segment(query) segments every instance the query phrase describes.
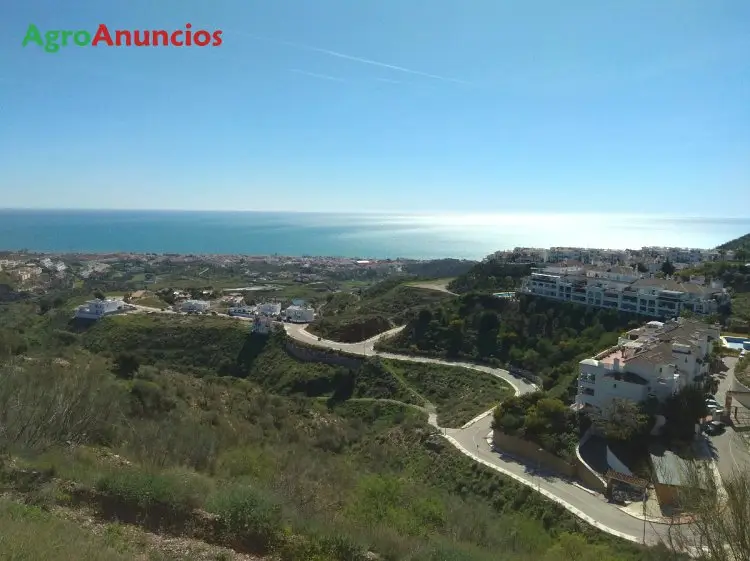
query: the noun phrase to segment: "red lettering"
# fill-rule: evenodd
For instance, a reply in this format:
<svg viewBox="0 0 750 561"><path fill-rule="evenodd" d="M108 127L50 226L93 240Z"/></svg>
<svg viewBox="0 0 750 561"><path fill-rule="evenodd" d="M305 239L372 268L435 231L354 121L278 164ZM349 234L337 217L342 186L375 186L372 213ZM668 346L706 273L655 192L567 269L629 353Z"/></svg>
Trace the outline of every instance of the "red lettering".
<svg viewBox="0 0 750 561"><path fill-rule="evenodd" d="M178 41L178 38L182 35L183 31L176 31L172 33L171 38L171 44L174 46L179 47L183 46L184 43L182 41Z"/></svg>
<svg viewBox="0 0 750 561"><path fill-rule="evenodd" d="M194 41L197 46L202 47L207 46L211 41L211 34L204 30L200 30L194 33Z"/></svg>
<svg viewBox="0 0 750 561"><path fill-rule="evenodd" d="M133 38L134 38L134 44L137 46L150 46L150 31L143 31L135 30ZM143 39L141 39L140 34L143 33Z"/></svg>
<svg viewBox="0 0 750 561"><path fill-rule="evenodd" d="M91 46L98 46L99 41L103 41L109 46L113 46L114 42L108 29L105 24L100 24L94 37L91 43Z"/></svg>
<svg viewBox="0 0 750 561"><path fill-rule="evenodd" d="M156 30L152 32L152 37L153 39L152 46L159 46L158 38L162 38L162 46L169 46L169 37L167 32L163 30Z"/></svg>
<svg viewBox="0 0 750 561"><path fill-rule="evenodd" d="M115 40L118 47L123 45L123 39L126 46L131 46L132 42L131 32L126 30L116 30L115 35Z"/></svg>
<svg viewBox="0 0 750 561"><path fill-rule="evenodd" d="M218 30L220 31L215 31L213 34L213 42L212 46L218 46L222 45L222 41L221 34L222 36L222 31Z"/></svg>
<svg viewBox="0 0 750 561"><path fill-rule="evenodd" d="M185 32L186 36L186 40L185 42L186 46L192 46L192 33L190 30L192 27L191 23L187 23L185 27L186 27L187 31Z"/></svg>

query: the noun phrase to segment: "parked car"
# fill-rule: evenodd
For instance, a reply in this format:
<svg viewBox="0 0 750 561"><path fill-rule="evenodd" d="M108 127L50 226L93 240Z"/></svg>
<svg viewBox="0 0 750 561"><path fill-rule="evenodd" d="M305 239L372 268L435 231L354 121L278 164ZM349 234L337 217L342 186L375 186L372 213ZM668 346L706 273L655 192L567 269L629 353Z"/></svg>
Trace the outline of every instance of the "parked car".
<svg viewBox="0 0 750 561"><path fill-rule="evenodd" d="M712 422L705 423L702 428L703 432L708 435L716 435L722 433L725 429L725 424L719 421L710 421Z"/></svg>

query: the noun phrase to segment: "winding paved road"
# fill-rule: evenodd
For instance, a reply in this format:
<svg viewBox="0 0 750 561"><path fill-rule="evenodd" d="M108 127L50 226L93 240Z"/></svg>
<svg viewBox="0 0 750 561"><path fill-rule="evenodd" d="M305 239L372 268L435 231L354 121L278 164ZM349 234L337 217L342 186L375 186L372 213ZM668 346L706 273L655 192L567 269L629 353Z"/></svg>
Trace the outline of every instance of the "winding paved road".
<svg viewBox="0 0 750 561"><path fill-rule="evenodd" d="M645 542L652 545L664 541L670 529L669 525L644 521L628 514L611 504L601 495L554 474L541 472L493 449L490 436L492 416L489 410L458 429L438 427L435 413L429 411L429 422L438 429L448 441L460 451L474 460L509 477L539 492L584 521L605 532L633 542ZM396 360L458 366L487 373L502 379L513 387L517 395L537 390L535 385L512 376L505 370L472 363L447 361L439 359L381 352L375 350L374 346L379 340L394 336L402 330L403 326L385 332L359 343L343 343L322 339L306 331L306 324L284 324L285 332L292 338L311 345L363 356L376 356ZM689 526L671 526L671 532L690 532ZM166 312L136 305L137 311Z"/></svg>
<svg viewBox="0 0 750 561"><path fill-rule="evenodd" d="M645 542L652 545L664 540L669 530L669 525L644 521L628 514L608 502L603 496L585 488L577 483L553 474L543 473L525 464L494 450L490 439L492 415L489 410L459 429L438 427L434 413L430 417L430 423L437 427L449 442L467 456L536 490L588 523L608 533L633 542L643 542L645 533ZM374 349L375 343L384 338L390 337L401 331L403 327L396 328L359 343L342 343L318 338L306 331L306 325L285 324L285 330L290 337L307 344L364 356L379 356L388 359L459 366L488 373L507 381L515 390L517 395L537 390L536 386L522 379L513 378L506 370L465 362L454 362L431 358L380 352ZM672 532L689 530L684 526L672 526Z"/></svg>

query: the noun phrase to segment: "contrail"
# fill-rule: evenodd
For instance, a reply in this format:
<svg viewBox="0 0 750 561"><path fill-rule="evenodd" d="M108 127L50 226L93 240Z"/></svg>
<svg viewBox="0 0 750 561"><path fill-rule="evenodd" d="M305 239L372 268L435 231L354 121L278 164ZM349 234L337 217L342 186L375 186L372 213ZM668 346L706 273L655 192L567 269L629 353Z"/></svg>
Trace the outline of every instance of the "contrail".
<svg viewBox="0 0 750 561"><path fill-rule="evenodd" d="M316 78L340 82L344 82L346 81L342 78L309 72L297 69L290 69L290 71L296 73Z"/></svg>
<svg viewBox="0 0 750 561"><path fill-rule="evenodd" d="M335 51L287 41L276 39L267 38L248 33L241 34L260 40L267 41L323 54L334 57L388 69L413 75L425 77L437 80L455 83L465 85L473 85L466 81L444 76L429 73L411 69L366 58L358 57Z"/></svg>

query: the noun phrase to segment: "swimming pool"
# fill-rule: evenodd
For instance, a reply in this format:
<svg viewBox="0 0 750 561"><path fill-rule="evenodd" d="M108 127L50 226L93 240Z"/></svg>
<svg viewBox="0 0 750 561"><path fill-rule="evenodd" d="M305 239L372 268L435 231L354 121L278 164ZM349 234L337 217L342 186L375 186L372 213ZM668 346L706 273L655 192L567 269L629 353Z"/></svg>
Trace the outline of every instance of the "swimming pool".
<svg viewBox="0 0 750 561"><path fill-rule="evenodd" d="M508 299L515 297L515 292L500 292L499 293L495 293L492 295L499 298L503 298Z"/></svg>
<svg viewBox="0 0 750 561"><path fill-rule="evenodd" d="M750 339L739 337L732 337L726 336L721 338L724 340L724 345L729 348L740 350L745 349L750 351Z"/></svg>

